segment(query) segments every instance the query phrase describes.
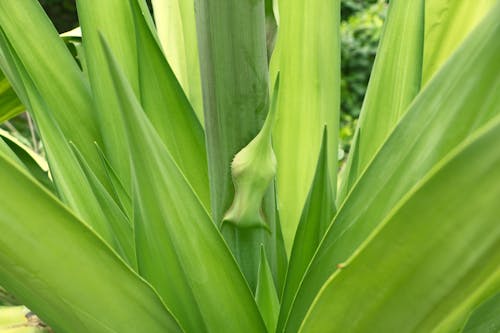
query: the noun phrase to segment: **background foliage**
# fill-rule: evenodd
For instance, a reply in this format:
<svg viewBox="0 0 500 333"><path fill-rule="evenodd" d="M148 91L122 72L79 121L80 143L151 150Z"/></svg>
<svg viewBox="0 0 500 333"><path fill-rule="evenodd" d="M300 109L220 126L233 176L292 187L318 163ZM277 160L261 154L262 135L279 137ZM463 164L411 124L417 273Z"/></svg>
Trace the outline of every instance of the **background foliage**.
<svg viewBox="0 0 500 333"><path fill-rule="evenodd" d="M341 25L341 55L342 59L341 64L342 77L341 82L341 98L340 159L344 160L347 152L349 151L352 138L354 134L354 130L360 112L371 70L375 57L387 9L387 6L384 0L374 1L362 1L350 0L342 2L342 15L343 21Z"/></svg>

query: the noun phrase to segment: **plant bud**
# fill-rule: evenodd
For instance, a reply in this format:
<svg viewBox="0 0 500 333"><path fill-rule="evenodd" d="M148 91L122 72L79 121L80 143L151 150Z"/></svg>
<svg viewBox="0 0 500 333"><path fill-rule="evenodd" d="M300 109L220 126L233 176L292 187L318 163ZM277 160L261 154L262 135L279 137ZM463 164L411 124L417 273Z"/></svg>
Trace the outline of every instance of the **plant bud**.
<svg viewBox="0 0 500 333"><path fill-rule="evenodd" d="M231 223L241 228L247 228L262 227L269 230L262 208L262 201L276 173L276 167L277 161L272 147L271 132L274 121L275 108L273 106L269 113L262 129L254 139L236 155L232 162L231 169L235 192L233 203L224 216L222 226L226 223Z"/></svg>

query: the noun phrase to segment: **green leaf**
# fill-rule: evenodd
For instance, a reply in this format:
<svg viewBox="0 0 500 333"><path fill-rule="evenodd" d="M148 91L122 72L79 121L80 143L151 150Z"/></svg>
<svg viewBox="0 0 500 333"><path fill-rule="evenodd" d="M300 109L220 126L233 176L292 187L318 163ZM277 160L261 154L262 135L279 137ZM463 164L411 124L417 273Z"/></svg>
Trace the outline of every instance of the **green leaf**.
<svg viewBox="0 0 500 333"><path fill-rule="evenodd" d="M120 206L130 221L133 216L133 212L131 194L125 188L122 182L110 164L101 148L96 143L96 148L99 154L101 161L105 168L108 177L112 186L112 194L116 197L116 201Z"/></svg>
<svg viewBox="0 0 500 333"><path fill-rule="evenodd" d="M0 130L0 136L3 140L0 141L0 146L2 146L4 140L7 147L0 148L21 165L25 167L33 177L34 177L50 191L54 192L55 190L48 173L48 165L45 159L32 150L31 148L22 143L6 131ZM7 148L7 152L5 148Z"/></svg>
<svg viewBox="0 0 500 333"><path fill-rule="evenodd" d="M7 156L12 160L16 162L19 166L25 167L24 163L21 160L12 150L9 146L5 141L3 130L0 130L0 152Z"/></svg>
<svg viewBox="0 0 500 333"><path fill-rule="evenodd" d="M71 149L66 138L53 117L54 112L42 97L32 81L30 76L21 66L21 61L10 47L9 43L5 40L4 35L0 34L0 42L4 48L4 58L10 67L17 70L17 79L23 91L28 109L36 115L35 119L45 144L45 149L54 183L58 196L81 218L112 246L116 249L120 249L119 243L114 234L105 214L96 198L86 177Z"/></svg>
<svg viewBox="0 0 500 333"><path fill-rule="evenodd" d="M145 115L124 76L103 40L116 91L118 95L123 119L129 134L129 142L133 158L129 159L133 173L135 225L139 272L153 284L185 330L196 332L219 332L223 331L246 332L261 332L265 328L251 293L226 245L207 212Z"/></svg>
<svg viewBox="0 0 500 333"><path fill-rule="evenodd" d="M345 197L405 112L410 104L418 93L421 85L424 41L424 20L425 0L408 1L404 0L395 0L390 2L389 9L377 54L363 104L353 147L345 168L342 172L342 181L337 201L340 205Z"/></svg>
<svg viewBox="0 0 500 333"><path fill-rule="evenodd" d="M5 290L1 285L0 287L0 305L5 306L5 305L9 306L20 305L18 300L12 295Z"/></svg>
<svg viewBox="0 0 500 333"><path fill-rule="evenodd" d="M500 293L497 294L486 300L473 311L470 316L461 332L464 333L496 333L500 331Z"/></svg>
<svg viewBox="0 0 500 333"><path fill-rule="evenodd" d="M100 42L100 35L104 36L112 49L117 55L117 61L125 74L136 95L139 96L139 78L138 57L135 25L131 8L129 1L117 0L102 1L98 0L83 0L77 2L78 15L83 35L83 46L90 84L95 102L97 118L103 138L103 145L100 144L111 164L123 183L128 192L131 188L130 171L130 166L128 162L129 150L127 144L127 136L126 129L116 120L119 116L118 110L120 105L115 92L113 83L106 66L106 58Z"/></svg>
<svg viewBox="0 0 500 333"><path fill-rule="evenodd" d="M210 199L207 158L206 153L204 131L193 109L166 60L161 48L156 39L155 32L148 27L148 13L142 13L137 0L132 0L132 8L134 15L137 33L138 49L140 92L141 103L145 112L174 159L200 198L206 209L210 211Z"/></svg>
<svg viewBox="0 0 500 333"><path fill-rule="evenodd" d="M11 118L25 110L25 108L19 100L7 79L0 70L0 123L1 123Z"/></svg>
<svg viewBox="0 0 500 333"><path fill-rule="evenodd" d="M278 162L277 185L278 202L287 253L291 251L293 239L300 219L301 212L313 179L317 160L320 152L322 130L326 123L330 132L328 146L330 180L332 189L336 189L337 162L340 92L340 0L283 1L280 2L279 25L279 33L275 52L271 60L274 73L277 67L280 74L280 89L278 97L278 111L276 125L273 134L273 142Z"/></svg>
<svg viewBox="0 0 500 333"><path fill-rule="evenodd" d="M87 178L96 198L106 215L107 221L109 224L117 241L118 251L119 253L123 254L126 261L133 269L137 270L137 264L134 237L133 227L132 223L118 205L104 188L92 171L74 144L70 143L71 148L75 154L81 167Z"/></svg>
<svg viewBox="0 0 500 333"><path fill-rule="evenodd" d="M314 179L302 212L301 218L294 241L290 259L289 267L287 272L285 288L283 292L281 303L282 310L280 314L284 318L280 318L280 324L283 325L287 311L293 302L293 299L301 282L303 276L335 213L335 207L332 189L330 185L328 164L327 137L327 129L325 127L320 155L318 160ZM282 330L283 326L278 326L278 331Z"/></svg>
<svg viewBox="0 0 500 333"><path fill-rule="evenodd" d="M268 332L270 333L275 332L278 316L280 304L274 282L273 276L266 257L264 247L261 247L261 259L259 268L258 279L255 296L256 302L266 326Z"/></svg>
<svg viewBox="0 0 500 333"><path fill-rule="evenodd" d="M299 332L324 332L329 331L352 332L395 332L433 332L449 314L467 308L471 309L491 291L500 288L500 271L497 266L500 259L500 230L497 226L500 170L500 152L496 144L500 139L500 116L478 131L433 168L396 206L393 210L353 254L349 256L323 287L308 312ZM458 328L451 325L443 332L454 332Z"/></svg>
<svg viewBox="0 0 500 333"><path fill-rule="evenodd" d="M298 322L305 314L314 297L328 277L337 270L337 265L345 261L388 214L402 197L438 162L472 133L499 114L500 96L497 92L500 90L500 63L496 57L500 52L500 44L495 42L500 31L500 22L496 19L500 13L499 4L466 41L460 51L454 55L419 95L359 180L339 210L324 238L304 277L289 316L291 327L298 327Z"/></svg>
<svg viewBox="0 0 500 333"><path fill-rule="evenodd" d="M180 328L151 287L141 279L90 229L81 222L50 194L35 183L33 179L7 159L0 153L0 181L4 190L0 192L0 206L3 207L0 213L0 248L0 282L57 332L110 332L110 328L120 332L181 332ZM26 202L30 202L30 207L26 210Z"/></svg>
<svg viewBox="0 0 500 333"><path fill-rule="evenodd" d="M442 0L426 0L425 22L425 36L422 83L426 84L438 70L448 59L453 52L458 48L465 38L477 25L493 7L497 1L496 0L464 1Z"/></svg>
<svg viewBox="0 0 500 333"><path fill-rule="evenodd" d="M153 0L152 3L154 11L154 16L159 38L167 59L178 80L189 99L201 123L203 124L203 104L201 86L201 81L195 17L194 1L186 0Z"/></svg>
<svg viewBox="0 0 500 333"><path fill-rule="evenodd" d="M24 74L18 73L24 71L29 74L29 79L46 108L32 108L33 115L35 120L45 117L50 117L46 113L50 109L50 115L55 121L66 138L75 143L101 181L105 184L105 174L94 147L94 141L101 142L101 138L95 116L94 107L90 91L83 75L69 51L37 1L27 1L8 0L0 2L0 28L2 37L0 44L0 66L12 85L22 102L28 107L30 103L21 78ZM6 59L14 57L20 58L15 65L12 60ZM40 129L42 138L49 134Z"/></svg>

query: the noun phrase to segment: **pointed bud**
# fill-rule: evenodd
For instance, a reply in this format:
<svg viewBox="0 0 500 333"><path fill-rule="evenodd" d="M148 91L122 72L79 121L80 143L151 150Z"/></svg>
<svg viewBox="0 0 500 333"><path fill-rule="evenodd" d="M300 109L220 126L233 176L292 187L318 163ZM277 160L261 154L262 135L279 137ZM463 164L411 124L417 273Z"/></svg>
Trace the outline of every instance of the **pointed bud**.
<svg viewBox="0 0 500 333"><path fill-rule="evenodd" d="M269 112L263 127L256 137L245 147L241 151L236 154L231 166L232 177L235 189L234 201L224 217L222 227L226 223L231 223L241 228L245 228L262 227L269 230L262 208L262 201L276 173L276 169L277 161L272 147L271 132L274 125L274 121L276 110L276 98L273 98L273 104Z"/></svg>

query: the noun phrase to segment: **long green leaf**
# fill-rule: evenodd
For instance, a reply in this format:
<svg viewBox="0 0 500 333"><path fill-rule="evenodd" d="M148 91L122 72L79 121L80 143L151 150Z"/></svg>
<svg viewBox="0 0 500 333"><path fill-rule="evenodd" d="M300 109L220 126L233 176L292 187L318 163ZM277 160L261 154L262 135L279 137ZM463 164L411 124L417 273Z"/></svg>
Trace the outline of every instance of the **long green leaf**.
<svg viewBox="0 0 500 333"><path fill-rule="evenodd" d="M45 149L54 183L58 196L83 220L89 225L112 246L118 251L121 247L120 241L115 235L105 213L96 198L86 176L81 168L68 143L68 139L64 135L53 117L54 112L45 101L31 79L30 75L25 71L20 60L4 36L0 32L0 43L3 47L4 57L10 68L15 69L18 82L25 96L25 103L30 111L35 115L35 119L45 144Z"/></svg>
<svg viewBox="0 0 500 333"><path fill-rule="evenodd" d="M329 176L327 150L327 132L325 127L320 155L318 160L314 179L304 207L302 213L301 218L294 241L287 273L286 278L286 282L281 301L281 307L288 308L292 303L297 289L300 285L303 276L335 213L335 207L332 188L331 190ZM286 311L281 311L280 323L283 324L285 319ZM282 330L282 326L278 326L278 331Z"/></svg>
<svg viewBox="0 0 500 333"><path fill-rule="evenodd" d="M280 3L280 22L276 51L271 60L280 72L280 89L278 97L278 112L276 125L273 134L273 141L278 162L277 185L278 201L287 253L291 251L293 239L308 192L314 177L315 165L319 155L323 128L326 123L329 133L328 151L331 187L336 191L337 158L338 143L337 135L339 116L340 92L340 0L280 1Z"/></svg>
<svg viewBox="0 0 500 333"><path fill-rule="evenodd" d="M427 83L438 70L463 41L465 37L469 34L492 8L497 1L493 0L465 1L443 0L426 0L425 23L425 37L422 79L423 84Z"/></svg>
<svg viewBox="0 0 500 333"><path fill-rule="evenodd" d="M167 59L175 74L187 95L201 123L203 124L203 105L199 61L195 14L194 1L190 0L153 0L152 3L154 11L154 16L159 38Z"/></svg>
<svg viewBox="0 0 500 333"><path fill-rule="evenodd" d="M131 0L137 32L140 90L141 103L145 112L171 154L207 209L210 210L210 199L208 175L208 169L204 134L203 129L192 107L167 62L155 37L155 32L150 29L147 22L149 13L143 13L137 0Z"/></svg>
<svg viewBox="0 0 500 333"><path fill-rule="evenodd" d="M464 327L461 332L464 333L496 333L500 331L500 293L498 293L484 302L476 309L472 312Z"/></svg>
<svg viewBox="0 0 500 333"><path fill-rule="evenodd" d="M262 246L261 251L261 260L259 268L258 279L255 295L255 299L267 328L267 332L271 333L276 331L275 330L278 318L280 304L272 273L268 263L264 248Z"/></svg>
<svg viewBox="0 0 500 333"><path fill-rule="evenodd" d="M51 116L58 125L65 137L75 143L101 181L105 184L105 174L94 147L94 142L102 142L95 117L94 107L88 85L78 66L37 1L27 0L7 0L0 2L0 27L5 37L0 46L0 65L21 100L25 105L29 104L18 71L24 70L28 73L34 88L42 97L44 102L51 111ZM4 52L14 52L19 59L18 69L6 60ZM35 118L47 117L43 109L32 109ZM41 133L42 139L46 133ZM6 50L11 47L11 51Z"/></svg>
<svg viewBox="0 0 500 333"><path fill-rule="evenodd" d="M129 133L129 142L134 158L129 159L133 173L135 224L138 258L139 272L153 284L178 320L188 331L199 332L219 332L223 331L246 332L261 332L265 328L251 293L226 245L207 212L145 115L119 67L113 57L109 48L105 48L116 90L118 94L123 118Z"/></svg>
<svg viewBox="0 0 500 333"><path fill-rule="evenodd" d="M464 307L468 309L467 313L492 291L500 289L500 229L498 223L500 188L497 183L500 178L500 152L496 144L500 139L500 116L479 131L441 162L413 189L402 200L393 211L374 231L357 251L345 261L322 288L301 326L300 332L433 332L449 314ZM461 327L450 325L442 332L454 332Z"/></svg>
<svg viewBox="0 0 500 333"><path fill-rule="evenodd" d="M48 165L45 159L30 148L11 135L6 131L0 129L0 139L1 137L0 147L5 152L5 148L8 148L7 153L9 157L13 155L15 160L17 160L19 164L25 167L29 172L33 176L50 191L54 191L53 184L48 175ZM3 141L5 141L6 147L2 147Z"/></svg>
<svg viewBox="0 0 500 333"><path fill-rule="evenodd" d="M113 252L99 237L81 222L50 194L35 183L33 179L0 154L0 180L3 189L0 193L0 205L2 209L0 216L0 248L0 282L36 313L57 332L177 332L181 331L176 321L164 306L157 294L126 265ZM26 202L30 202L30 207L26 210Z"/></svg>
<svg viewBox="0 0 500 333"><path fill-rule="evenodd" d="M113 236L117 239L118 252L124 255L127 262L133 269L137 269L136 252L135 247L133 227L132 223L125 214L125 213L101 184L84 159L74 144L70 143L72 149L91 187L96 198L106 215L107 220L113 232Z"/></svg>
<svg viewBox="0 0 500 333"><path fill-rule="evenodd" d="M130 192L130 167L128 162L129 150L127 144L127 136L126 129L117 121L119 105L112 80L106 68L106 58L100 42L100 35L104 36L112 49L117 55L117 60L134 90L135 94L139 97L139 76L136 34L133 16L129 2L121 0L110 0L106 1L94 0L83 0L77 2L78 14L83 36L83 46L90 84L95 102L98 122L103 136L103 143L102 147L111 164L126 188Z"/></svg>
<svg viewBox="0 0 500 333"><path fill-rule="evenodd" d="M342 181L337 201L339 205L345 197L404 113L419 91L421 86L424 39L424 18L425 0L408 1L404 0L395 0L390 2L389 9L377 54L364 101L352 150L345 168L342 172Z"/></svg>
<svg viewBox="0 0 500 333"><path fill-rule="evenodd" d="M387 215L398 201L441 159L476 130L500 113L498 106L500 105L500 64L496 56L500 53L500 44L495 42L500 31L500 21L496 20L500 12L500 3L466 41L460 49L418 96L408 111L359 180L339 210L324 238L304 277L289 317L295 327L306 312L314 296L330 275L337 269L337 265L347 259L373 230ZM282 307L282 311L289 310Z"/></svg>

